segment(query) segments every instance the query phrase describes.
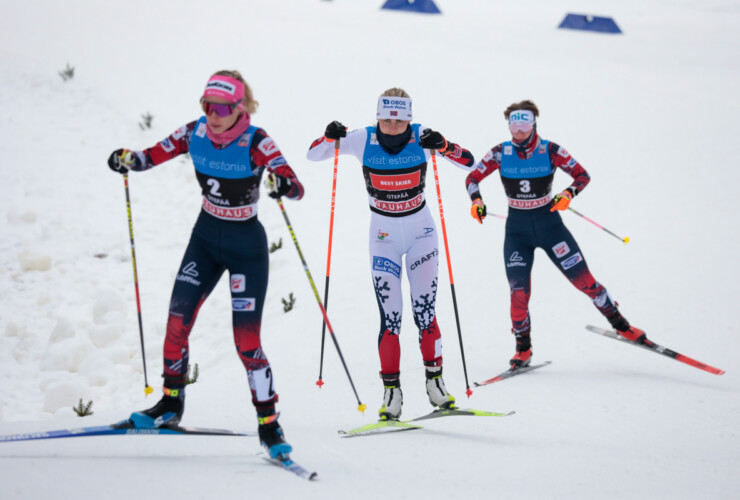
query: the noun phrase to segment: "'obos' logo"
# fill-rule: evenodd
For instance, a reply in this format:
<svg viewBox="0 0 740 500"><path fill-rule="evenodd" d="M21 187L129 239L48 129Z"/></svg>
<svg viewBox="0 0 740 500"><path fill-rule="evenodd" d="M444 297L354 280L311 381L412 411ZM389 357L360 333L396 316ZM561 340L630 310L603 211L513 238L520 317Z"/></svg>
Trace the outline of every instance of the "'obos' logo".
<svg viewBox="0 0 740 500"><path fill-rule="evenodd" d="M379 271L386 272L391 274L397 278L400 278L401 272L401 267L397 264L389 259L381 257L373 256L373 270Z"/></svg>

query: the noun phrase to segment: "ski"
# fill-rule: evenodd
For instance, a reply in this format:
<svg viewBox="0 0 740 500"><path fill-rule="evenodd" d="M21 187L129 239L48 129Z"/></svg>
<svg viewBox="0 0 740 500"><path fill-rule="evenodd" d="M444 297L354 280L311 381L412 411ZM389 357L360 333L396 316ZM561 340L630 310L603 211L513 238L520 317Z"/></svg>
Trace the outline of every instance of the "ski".
<svg viewBox="0 0 740 500"><path fill-rule="evenodd" d="M119 428L113 425L104 425L78 428L74 428L5 435L0 435L0 442L5 442L35 440L59 438L117 435L197 435L220 436L252 436L256 434L252 433L241 433L224 429L216 429L193 427L179 427L144 429L130 428Z"/></svg>
<svg viewBox="0 0 740 500"><path fill-rule="evenodd" d="M615 331L602 328L590 325L586 325L586 329L592 332L642 348L668 357L713 374L722 375L725 371L706 364L688 357L647 339L641 344L631 341L620 335Z"/></svg>
<svg viewBox="0 0 740 500"><path fill-rule="evenodd" d="M270 463L291 472L300 477L309 480L313 480L317 478L317 472L308 470L299 465L288 456L282 454L280 458L272 458L265 452L263 451L256 454Z"/></svg>
<svg viewBox="0 0 740 500"><path fill-rule="evenodd" d="M474 382L474 386L478 387L483 386L504 380L520 374L524 373L543 367L550 365L552 361L546 361L540 364L531 365L524 367L516 368L512 368L490 379L486 380L482 382Z"/></svg>
<svg viewBox="0 0 740 500"><path fill-rule="evenodd" d="M422 420L450 416L481 416L500 417L512 415L514 411L504 413L500 412L494 412L482 410L468 409L454 407L446 409L437 409L427 414L408 420L383 420L354 429L350 430L338 430L339 434L345 437L359 436L417 429L422 429L423 426L412 423Z"/></svg>
<svg viewBox="0 0 740 500"><path fill-rule="evenodd" d="M409 422L394 420L383 420L374 423L365 425L351 430L339 430L338 433L344 437L350 437L375 434L403 431L418 429L422 429L423 426L407 423Z"/></svg>
<svg viewBox="0 0 740 500"><path fill-rule="evenodd" d="M454 407L447 409L437 409L427 414L405 421L405 423L448 416L482 416L499 417L508 416L514 414L514 411L504 413L500 412L494 412L482 410L468 409Z"/></svg>

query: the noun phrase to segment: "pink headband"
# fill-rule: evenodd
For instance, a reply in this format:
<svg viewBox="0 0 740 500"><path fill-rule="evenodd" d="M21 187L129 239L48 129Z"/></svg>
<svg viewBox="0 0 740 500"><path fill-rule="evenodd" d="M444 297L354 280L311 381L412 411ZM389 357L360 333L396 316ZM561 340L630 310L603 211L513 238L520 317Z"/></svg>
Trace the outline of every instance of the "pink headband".
<svg viewBox="0 0 740 500"><path fill-rule="evenodd" d="M245 96L245 91L244 84L237 79L232 77L219 75L214 75L209 80L204 91L203 97L218 97L226 99L232 104L241 103ZM240 104L238 108L243 109L243 104Z"/></svg>

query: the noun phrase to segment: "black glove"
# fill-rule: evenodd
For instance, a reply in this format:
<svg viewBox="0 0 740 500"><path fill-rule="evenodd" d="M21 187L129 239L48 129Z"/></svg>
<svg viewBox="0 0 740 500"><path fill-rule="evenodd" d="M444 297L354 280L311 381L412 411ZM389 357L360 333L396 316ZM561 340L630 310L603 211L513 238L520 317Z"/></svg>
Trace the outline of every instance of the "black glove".
<svg viewBox="0 0 740 500"><path fill-rule="evenodd" d="M292 184L289 179L278 174L270 173L265 183L269 190L269 196L275 199L279 198L287 194L292 189Z"/></svg>
<svg viewBox="0 0 740 500"><path fill-rule="evenodd" d="M108 165L110 169L121 174L125 174L132 169L140 166L140 161L137 155L131 151L126 149L117 149L112 153L108 159Z"/></svg>
<svg viewBox="0 0 740 500"><path fill-rule="evenodd" d="M434 131L430 129L425 129L420 137L419 145L425 149L430 149L439 150L442 152L447 149L448 144L446 140L441 133Z"/></svg>
<svg viewBox="0 0 740 500"><path fill-rule="evenodd" d="M338 121L334 121L327 125L324 136L325 138L330 140L334 140L346 137L347 133L347 128L343 124Z"/></svg>

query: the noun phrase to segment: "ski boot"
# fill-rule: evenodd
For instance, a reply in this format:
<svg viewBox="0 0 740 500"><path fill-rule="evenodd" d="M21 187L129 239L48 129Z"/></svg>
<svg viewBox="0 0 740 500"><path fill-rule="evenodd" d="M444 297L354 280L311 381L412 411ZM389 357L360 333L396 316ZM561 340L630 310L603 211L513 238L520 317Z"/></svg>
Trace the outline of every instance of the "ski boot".
<svg viewBox="0 0 740 500"><path fill-rule="evenodd" d="M613 328L617 331L619 335L629 340L638 344L644 344L647 338L645 332L638 328L631 326L627 320L618 312L607 318Z"/></svg>
<svg viewBox="0 0 740 500"><path fill-rule="evenodd" d="M442 366L437 367L426 367L426 391L432 406L442 409L455 409L455 398L447 392L444 381L442 377Z"/></svg>
<svg viewBox="0 0 740 500"><path fill-rule="evenodd" d="M272 412L268 414L258 411L258 434L261 445L266 449L271 459L285 460L289 459L289 454L292 450L292 446L286 442L283 431L277 420L280 414L276 412L272 406Z"/></svg>
<svg viewBox="0 0 740 500"><path fill-rule="evenodd" d="M512 328L512 333L515 337L516 341L516 352L514 357L510 361L510 369L511 371L529 366L532 357L531 330L528 323L525 326L519 330Z"/></svg>
<svg viewBox="0 0 740 500"><path fill-rule="evenodd" d="M399 420L401 414L403 401L403 394L400 387L399 373L389 376L381 374L384 385L384 390L383 403L381 407L378 411L380 421L389 420Z"/></svg>
<svg viewBox="0 0 740 500"><path fill-rule="evenodd" d="M522 351L517 350L516 354L510 361L511 366L510 370L514 370L526 367L530 365L532 354L531 346L528 350Z"/></svg>
<svg viewBox="0 0 740 500"><path fill-rule="evenodd" d="M155 428L170 428L177 427L182 417L184 410L184 386L179 388L165 386L163 389L164 395L156 405L149 409L132 413L128 419L115 424L116 427L123 428L152 429Z"/></svg>

